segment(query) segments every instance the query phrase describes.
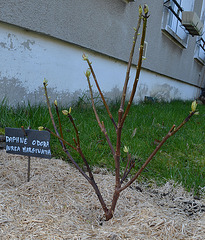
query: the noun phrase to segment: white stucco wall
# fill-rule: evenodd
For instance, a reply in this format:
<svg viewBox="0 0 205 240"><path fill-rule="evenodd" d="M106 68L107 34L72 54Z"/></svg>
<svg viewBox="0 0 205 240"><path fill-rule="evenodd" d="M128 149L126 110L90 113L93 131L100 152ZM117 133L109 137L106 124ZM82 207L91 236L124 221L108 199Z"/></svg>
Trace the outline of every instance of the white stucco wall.
<svg viewBox="0 0 205 240"><path fill-rule="evenodd" d="M42 85L44 78L48 79L49 87L49 93L51 97L67 104L74 100L78 100L79 96L88 90L87 82L84 74L87 69L87 64L82 59L82 53L87 54L91 60L101 88L108 98L113 98L118 97L121 90L122 90L126 71L126 63L114 59L62 41L32 32L21 29L4 23L0 23L0 51L1 55L0 60L0 101L6 97L10 105L14 105L18 103L27 103L29 100L32 104L44 101ZM139 85L136 97L136 101L144 100L144 96L150 96L160 98L167 100L176 99L194 99L199 93L197 88L155 73L143 69L141 73ZM130 85L135 74L134 66L131 73Z"/></svg>

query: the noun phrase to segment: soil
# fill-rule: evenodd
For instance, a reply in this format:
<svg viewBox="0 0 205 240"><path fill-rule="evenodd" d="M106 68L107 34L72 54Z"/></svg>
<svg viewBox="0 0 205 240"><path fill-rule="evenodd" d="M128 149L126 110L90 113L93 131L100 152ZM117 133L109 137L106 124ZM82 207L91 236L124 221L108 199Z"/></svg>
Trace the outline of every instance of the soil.
<svg viewBox="0 0 205 240"><path fill-rule="evenodd" d="M164 186L158 187L153 183L135 183L129 188L122 192L113 219L104 222L102 209L92 188L89 184L80 174L80 173L69 164L59 159L49 159L31 158L31 166L30 181L27 183L27 173L28 157L8 154L3 149L0 152L0 240L16 239L25 240L33 239L37 240L46 239L64 240L73 239L100 239L104 240L108 239L112 240L125 239L162 240L175 239L195 239L200 240L205 239L205 199L196 197L191 193L187 192L179 185L171 181L166 183ZM111 201L114 185L114 176L104 169L95 168L94 175L99 186L108 205Z"/></svg>

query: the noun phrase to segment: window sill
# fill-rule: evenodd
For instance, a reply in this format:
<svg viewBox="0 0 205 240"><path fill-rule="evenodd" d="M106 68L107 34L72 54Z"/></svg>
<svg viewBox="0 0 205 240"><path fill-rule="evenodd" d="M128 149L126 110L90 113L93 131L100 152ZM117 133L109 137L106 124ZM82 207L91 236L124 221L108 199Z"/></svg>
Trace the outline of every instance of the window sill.
<svg viewBox="0 0 205 240"><path fill-rule="evenodd" d="M187 48L187 41L182 40L169 26L165 26L167 27L161 29L163 34L167 36L170 39L176 44L180 47L183 48Z"/></svg>
<svg viewBox="0 0 205 240"><path fill-rule="evenodd" d="M205 58L204 60L199 57L194 57L194 60L198 63L204 66L205 64Z"/></svg>

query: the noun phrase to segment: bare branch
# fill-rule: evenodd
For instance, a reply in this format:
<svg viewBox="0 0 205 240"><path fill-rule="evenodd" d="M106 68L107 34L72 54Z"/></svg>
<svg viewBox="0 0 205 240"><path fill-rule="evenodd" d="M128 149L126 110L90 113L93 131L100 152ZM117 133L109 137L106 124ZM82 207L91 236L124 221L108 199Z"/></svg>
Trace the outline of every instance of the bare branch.
<svg viewBox="0 0 205 240"><path fill-rule="evenodd" d="M61 139L65 139L63 137L62 127L60 117L58 108L57 104L57 100L55 100L54 103L55 109L56 107L56 111L58 118L59 125L60 131L60 133ZM66 145L62 146L65 147L65 146Z"/></svg>
<svg viewBox="0 0 205 240"><path fill-rule="evenodd" d="M72 157L68 150L66 149L64 149L64 151L70 160L82 175L90 182L91 180L87 175L82 169L76 162Z"/></svg>
<svg viewBox="0 0 205 240"><path fill-rule="evenodd" d="M105 212L105 216L107 214L108 210L107 206L106 205L99 189L95 181L91 171L87 163L87 160L85 159L83 154L81 154L81 148L79 152L81 156L86 164L87 168L89 171L89 173L90 177L87 176L87 175L80 167L75 161L70 154L67 149L64 149L64 151L68 157L74 165L78 170L86 179L92 186L95 191L96 194L102 207L104 212Z"/></svg>
<svg viewBox="0 0 205 240"><path fill-rule="evenodd" d="M115 188L117 189L121 186L120 181L120 158L121 152L120 154L121 144L121 138L122 128L121 121L120 121L122 118L123 113L123 109L121 107L118 112L118 117L117 134L116 150L115 155L115 177L116 181Z"/></svg>
<svg viewBox="0 0 205 240"><path fill-rule="evenodd" d="M92 105L95 116L99 126L101 130L104 134L108 144L110 148L113 155L113 156L115 155L115 151L113 147L109 137L107 133L106 129L103 122L101 123L100 119L97 113L97 111L95 107L94 101L92 88L90 83L89 74L86 74L87 79L89 87L91 98Z"/></svg>
<svg viewBox="0 0 205 240"><path fill-rule="evenodd" d="M60 137L58 130L55 123L51 109L50 103L47 90L47 84L48 86L47 81L45 78L43 82L45 95L46 96L46 100L49 112L50 117L54 128L56 134L58 138ZM62 147L64 147L63 143L59 138L60 143Z"/></svg>
<svg viewBox="0 0 205 240"><path fill-rule="evenodd" d="M121 124L123 125L124 122L128 114L132 103L135 95L137 86L138 84L140 72L141 72L142 60L144 45L145 37L146 33L147 21L148 16L146 13L144 17L143 15L143 27L141 41L140 47L139 58L137 68L135 79L132 90L130 98L126 109L122 119Z"/></svg>
<svg viewBox="0 0 205 240"><path fill-rule="evenodd" d="M60 142L62 142L64 147L65 147L65 144L77 151L77 148L74 147L68 142L64 139L60 137L60 136L56 134L46 127L44 127L45 130L49 132L54 136L59 139Z"/></svg>
<svg viewBox="0 0 205 240"><path fill-rule="evenodd" d="M174 135L178 130L179 132L180 128L184 126L190 119L195 113L196 115L196 111L191 111L189 115L187 117L177 128L173 128L173 132L172 130L171 135Z"/></svg>
<svg viewBox="0 0 205 240"><path fill-rule="evenodd" d="M44 84L44 88L46 99L47 104L49 112L50 117L55 131L58 136L59 136L59 134L55 123L51 109L50 103L47 90L47 82L44 78L43 86Z"/></svg>
<svg viewBox="0 0 205 240"><path fill-rule="evenodd" d="M72 124L75 131L77 141L77 145L79 148L80 144L79 133L74 121L70 113L67 114L69 115L67 115L69 119Z"/></svg>
<svg viewBox="0 0 205 240"><path fill-rule="evenodd" d="M169 138L175 134L180 128L186 124L195 113L195 111L192 111L184 121L176 128L174 124L167 134L157 146L155 149L142 166L129 182L119 189L120 193L122 191L131 185L138 177L149 163L153 158L162 146L168 139Z"/></svg>
<svg viewBox="0 0 205 240"><path fill-rule="evenodd" d="M98 90L100 94L104 105L111 120L114 125L114 126L116 130L117 126L111 113L105 99L103 94L98 83L96 76L92 67L92 65L88 58L83 54L83 58L86 62L87 61L89 67L91 72L96 85Z"/></svg>
<svg viewBox="0 0 205 240"><path fill-rule="evenodd" d="M132 63L134 52L137 39L139 33L138 33L140 28L142 17L142 8L140 4L139 9L139 14L137 26L134 30L135 30L135 33L133 39L133 43L132 48L131 50L128 64L127 69L123 90L121 102L121 108L124 109L125 98L126 98L127 87L129 80L130 75L130 71Z"/></svg>
<svg viewBox="0 0 205 240"><path fill-rule="evenodd" d="M135 165L135 160L134 162L131 158L131 154L128 154L128 158L125 170L124 171L123 175L121 179L121 184L122 184L129 174L132 169ZM129 165L129 170L128 168Z"/></svg>

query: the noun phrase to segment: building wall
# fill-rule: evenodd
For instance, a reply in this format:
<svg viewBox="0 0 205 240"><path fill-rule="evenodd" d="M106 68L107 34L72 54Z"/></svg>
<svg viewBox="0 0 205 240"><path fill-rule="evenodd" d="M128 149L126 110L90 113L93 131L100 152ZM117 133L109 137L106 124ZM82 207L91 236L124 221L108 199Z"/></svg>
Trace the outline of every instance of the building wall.
<svg viewBox="0 0 205 240"><path fill-rule="evenodd" d="M126 72L126 62L112 58L66 42L32 32L6 24L0 23L0 49L1 53L0 64L0 101L6 99L10 105L15 105L29 102L33 104L38 103L44 103L45 99L43 89L43 81L45 77L48 81L49 85L49 94L53 100L56 99L60 102L68 105L84 96L86 100L89 93L85 73L88 67L85 61L82 60L82 54L84 53L88 55L93 64L94 69L103 92L108 99L113 100L120 97ZM141 73L138 89L135 100L138 101L144 100L144 96L151 96L166 100L176 99L193 99L198 93L197 88L189 85L185 87L183 83L156 73L143 69ZM129 89L131 88L135 74L135 66L132 66Z"/></svg>
<svg viewBox="0 0 205 240"><path fill-rule="evenodd" d="M143 0L126 4L119 0L73 0L67 1L61 0L37 1L25 0L6 0L0 2L0 46L1 56L0 82L3 86L0 91L2 98L6 96L12 103L29 101L34 102L39 101L42 91L41 86L44 76L49 80L53 95L60 99L65 98L67 103L87 91L87 85L84 75L87 67L81 56L83 52L87 52L91 57L103 89L108 96L114 96L119 93L122 87L130 50L132 43L133 29L136 25L138 12L138 5L143 4ZM146 42L148 42L147 60L143 62L143 71L141 77L140 91L136 99L142 100L145 95L156 95L158 90L168 100L175 98L192 99L198 94L197 86L201 86L201 77L204 71L204 66L194 60L194 54L196 43L196 38L189 37L188 48L181 48L161 32L162 19L164 10L163 1L159 1L157 6L156 1L148 0L150 15L148 22ZM202 0L196 0L195 9L200 17L200 8ZM169 94L164 90L173 87ZM187 93L182 90L185 82ZM138 62L136 53L134 63ZM148 76L153 81L149 81Z"/></svg>

